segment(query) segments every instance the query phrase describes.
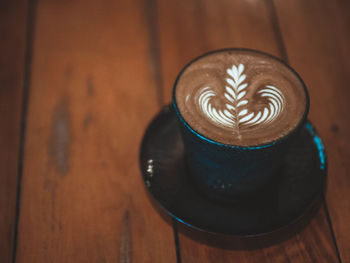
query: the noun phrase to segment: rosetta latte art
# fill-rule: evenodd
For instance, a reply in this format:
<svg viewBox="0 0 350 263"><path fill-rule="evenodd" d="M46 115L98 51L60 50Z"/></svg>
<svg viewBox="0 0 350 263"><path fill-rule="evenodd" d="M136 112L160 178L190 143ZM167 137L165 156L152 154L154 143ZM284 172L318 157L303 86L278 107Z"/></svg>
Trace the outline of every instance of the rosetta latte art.
<svg viewBox="0 0 350 263"><path fill-rule="evenodd" d="M246 99L248 84L243 82L247 77L244 73L244 65L239 63L238 67L234 65L230 68L227 69L228 78L226 78L227 85L223 95L226 102L223 109L216 109L211 102L218 94L208 86L203 88L198 99L200 110L217 126L222 126L236 129L238 131L245 128L270 123L278 117L282 110L285 104L285 100L281 92L275 87L271 85L267 85L263 88L257 91L258 95L265 98L265 105L260 109L250 112L248 108L249 104L254 102Z"/></svg>

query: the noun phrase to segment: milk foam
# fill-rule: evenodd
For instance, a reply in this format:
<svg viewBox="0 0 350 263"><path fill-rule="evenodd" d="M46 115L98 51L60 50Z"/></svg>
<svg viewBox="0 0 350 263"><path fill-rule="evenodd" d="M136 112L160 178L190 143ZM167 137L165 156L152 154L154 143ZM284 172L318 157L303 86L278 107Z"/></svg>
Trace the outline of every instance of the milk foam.
<svg viewBox="0 0 350 263"><path fill-rule="evenodd" d="M263 98L267 98L266 103L263 107L256 112L250 112L248 107L251 100L246 98L248 84L244 82L246 76L244 73L244 65L239 63L239 66L233 65L232 68L228 68L227 72L229 76L226 80L227 84L224 94L218 94L209 87L205 87L200 91L200 95L198 99L198 104L205 116L216 125L230 127L239 131L250 126L255 126L272 122L280 113L285 105L285 100L283 94L275 86L268 85L256 92ZM223 109L217 109L211 104L211 99L217 96L223 96L227 100Z"/></svg>
<svg viewBox="0 0 350 263"><path fill-rule="evenodd" d="M221 51L200 58L187 67L181 75L176 85L176 102L182 115L189 125L200 133L212 139L223 143L246 146L263 144L280 138L295 128L305 113L307 97L302 83L296 74L284 64L270 56L248 51Z"/></svg>

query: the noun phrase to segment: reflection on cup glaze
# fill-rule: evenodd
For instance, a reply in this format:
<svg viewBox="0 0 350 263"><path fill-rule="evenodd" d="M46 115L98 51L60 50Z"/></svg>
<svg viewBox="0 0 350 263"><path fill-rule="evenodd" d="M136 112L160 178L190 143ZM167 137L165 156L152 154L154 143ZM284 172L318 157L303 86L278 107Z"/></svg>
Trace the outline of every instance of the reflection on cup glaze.
<svg viewBox="0 0 350 263"><path fill-rule="evenodd" d="M226 71L228 75L226 79L227 85L226 85L224 94L217 94L209 85L200 90L200 94L198 98L198 104L202 112L217 126L222 126L232 128L237 131L247 128L263 124L268 124L275 120L278 117L285 105L285 100L283 95L279 89L271 85L267 85L257 91L258 96L264 104L262 107L256 110L250 110L251 103L255 103L250 99L246 98L249 87L248 83L244 83L247 75L243 74L245 68L243 64L239 64L238 67L234 65ZM226 102L221 109L216 108L212 103L212 99L218 96L223 97Z"/></svg>

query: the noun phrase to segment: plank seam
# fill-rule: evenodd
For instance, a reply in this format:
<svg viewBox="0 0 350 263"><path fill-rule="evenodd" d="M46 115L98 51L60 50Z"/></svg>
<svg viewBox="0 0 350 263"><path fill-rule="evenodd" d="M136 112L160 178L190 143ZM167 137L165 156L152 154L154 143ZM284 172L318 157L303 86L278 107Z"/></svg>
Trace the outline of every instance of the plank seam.
<svg viewBox="0 0 350 263"><path fill-rule="evenodd" d="M279 49L279 53L282 59L286 61L288 61L288 57L285 44L283 38L277 13L276 8L274 4L274 0L266 0L266 2L269 14L270 14L272 26L276 39Z"/></svg>
<svg viewBox="0 0 350 263"><path fill-rule="evenodd" d="M177 221L173 218L172 218L174 234L174 239L176 247L176 253L177 263L181 263L182 262L181 257L180 244L178 234Z"/></svg>
<svg viewBox="0 0 350 263"><path fill-rule="evenodd" d="M269 11L274 32L276 36L276 40L278 44L280 51L281 58L287 62L289 62L288 56L285 44L283 39L282 32L280 26L279 20L274 2L274 0L266 0L266 1ZM327 204L325 199L324 194L322 194L322 198L328 224L336 251L337 256L340 263L342 263L342 262L338 246L336 240L331 220L329 213Z"/></svg>
<svg viewBox="0 0 350 263"><path fill-rule="evenodd" d="M35 25L36 9L37 4L36 0L29 0L28 3L27 19L26 32L26 45L24 65L23 82L23 89L21 107L21 116L19 144L18 171L17 169L17 192L16 201L15 216L14 233L13 250L12 261L16 262L17 249L18 233L18 229L20 213L21 199L21 187L23 171L24 151L26 130L27 124L27 114L29 98L29 92L31 76L31 69L32 61Z"/></svg>
<svg viewBox="0 0 350 263"><path fill-rule="evenodd" d="M158 19L157 8L155 0L145 0L146 19L148 24L149 38L149 56L151 71L155 81L155 86L157 97L158 106L162 107L164 103L163 81L162 72L161 58L160 49L160 44L159 36L157 28L158 23ZM181 263L181 254L179 241L177 224L176 220L172 217L172 223L176 253L176 257L177 263Z"/></svg>
<svg viewBox="0 0 350 263"><path fill-rule="evenodd" d="M154 78L157 97L157 101L160 108L164 103L163 84L161 59L160 56L160 52L159 37L157 28L158 20L157 9L156 5L155 0L145 0L146 19L148 24L149 42L149 62L152 74Z"/></svg>
<svg viewBox="0 0 350 263"><path fill-rule="evenodd" d="M333 228L333 225L330 216L327 203L325 197L324 192L322 195L322 198L325 210L326 216L329 226L332 238L336 251L339 262L342 263L342 261L339 249L337 243L335 235Z"/></svg>

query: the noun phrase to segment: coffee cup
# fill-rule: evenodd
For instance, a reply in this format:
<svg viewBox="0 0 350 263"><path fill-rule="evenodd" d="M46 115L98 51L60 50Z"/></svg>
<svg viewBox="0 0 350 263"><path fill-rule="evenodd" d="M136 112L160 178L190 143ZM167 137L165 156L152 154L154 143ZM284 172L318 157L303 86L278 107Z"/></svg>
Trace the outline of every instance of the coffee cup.
<svg viewBox="0 0 350 263"><path fill-rule="evenodd" d="M207 53L193 60L185 66L176 79L173 90L172 102L180 126L186 154L186 160L190 176L201 191L210 196L232 200L236 197L252 196L265 188L282 173L284 160L290 144L297 138L298 132L305 123L309 108L309 96L303 80L291 67L281 60L271 55L256 50L231 48Z"/></svg>

